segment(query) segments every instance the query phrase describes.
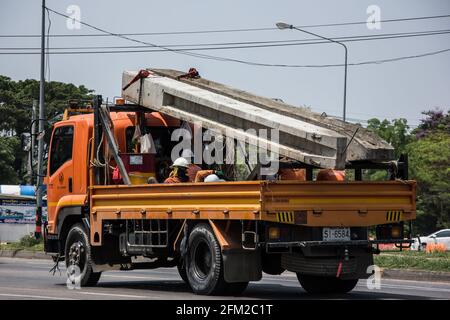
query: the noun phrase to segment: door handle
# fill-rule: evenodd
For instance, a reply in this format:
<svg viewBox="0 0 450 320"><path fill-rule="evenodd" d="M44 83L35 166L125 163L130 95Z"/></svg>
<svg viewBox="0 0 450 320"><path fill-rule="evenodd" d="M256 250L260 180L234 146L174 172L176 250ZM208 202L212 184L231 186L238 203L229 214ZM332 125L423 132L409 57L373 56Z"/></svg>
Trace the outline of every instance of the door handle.
<svg viewBox="0 0 450 320"><path fill-rule="evenodd" d="M68 180L68 190L71 194L72 192L72 188L73 190L72 183L72 177L69 177Z"/></svg>

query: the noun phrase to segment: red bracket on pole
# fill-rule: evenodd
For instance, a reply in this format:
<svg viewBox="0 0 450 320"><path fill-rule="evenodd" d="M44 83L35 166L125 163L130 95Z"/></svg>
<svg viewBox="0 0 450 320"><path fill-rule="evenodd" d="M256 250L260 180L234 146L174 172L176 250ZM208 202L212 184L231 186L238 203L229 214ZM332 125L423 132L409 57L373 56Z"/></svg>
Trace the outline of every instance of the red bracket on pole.
<svg viewBox="0 0 450 320"><path fill-rule="evenodd" d="M134 83L144 78L148 77L151 73L150 71L143 69L138 72L138 73L126 86L122 88L122 90L126 90L129 87Z"/></svg>
<svg viewBox="0 0 450 320"><path fill-rule="evenodd" d="M178 80L182 78L188 78L195 79L200 78L199 72L194 68L190 68L188 72L177 77Z"/></svg>

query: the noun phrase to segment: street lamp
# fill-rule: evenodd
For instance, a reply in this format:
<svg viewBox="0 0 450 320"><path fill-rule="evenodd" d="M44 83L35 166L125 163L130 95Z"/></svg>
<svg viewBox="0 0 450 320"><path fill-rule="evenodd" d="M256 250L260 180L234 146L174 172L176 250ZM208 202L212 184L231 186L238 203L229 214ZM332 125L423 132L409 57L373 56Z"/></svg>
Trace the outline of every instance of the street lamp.
<svg viewBox="0 0 450 320"><path fill-rule="evenodd" d="M343 107L343 121L347 120L346 119L346 104L347 72L347 49L346 45L338 41L328 38L322 36L299 28L292 25L293 24L282 23L284 22L280 22L276 23L277 28L281 30L288 29L294 29L320 38L331 42L336 43L344 47L345 51L345 63L344 84L344 88Z"/></svg>

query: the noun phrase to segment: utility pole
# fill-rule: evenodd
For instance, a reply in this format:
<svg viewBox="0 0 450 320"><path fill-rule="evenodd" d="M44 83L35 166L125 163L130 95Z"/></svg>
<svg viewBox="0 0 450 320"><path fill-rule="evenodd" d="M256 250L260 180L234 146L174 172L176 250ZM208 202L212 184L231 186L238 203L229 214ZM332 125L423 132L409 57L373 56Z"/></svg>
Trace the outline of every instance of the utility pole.
<svg viewBox="0 0 450 320"><path fill-rule="evenodd" d="M347 47L344 43L322 36L317 34L294 26L294 25L281 22L280 22L276 24L277 28L281 30L286 29L291 29L306 33L320 38L328 41L334 43L341 45L344 49L345 54L344 59L344 84L343 105L343 119L344 123L346 120L346 107L347 85L347 78L348 56L348 51Z"/></svg>
<svg viewBox="0 0 450 320"><path fill-rule="evenodd" d="M36 221L35 238L41 238L42 218L43 196L43 173L44 139L42 135L45 129L45 110L44 97L45 75L45 7L45 0L42 0L42 11L41 34L41 54L40 77L40 85L39 108L39 123L38 130L40 138L38 141L38 160L37 181L36 204L37 209L36 212Z"/></svg>
<svg viewBox="0 0 450 320"><path fill-rule="evenodd" d="M29 172L30 178L29 183L30 185L34 185L33 166L34 153L35 149L36 135L36 124L37 110L38 104L37 100L33 100L32 108L32 112L31 133L31 137L29 157Z"/></svg>

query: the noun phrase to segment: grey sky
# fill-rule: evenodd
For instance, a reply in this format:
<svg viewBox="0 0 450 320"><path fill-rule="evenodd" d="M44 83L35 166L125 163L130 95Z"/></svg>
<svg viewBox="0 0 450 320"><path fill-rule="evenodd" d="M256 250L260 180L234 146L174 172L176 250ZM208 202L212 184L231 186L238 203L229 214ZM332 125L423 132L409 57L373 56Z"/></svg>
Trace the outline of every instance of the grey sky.
<svg viewBox="0 0 450 320"><path fill-rule="evenodd" d="M367 20L366 8L370 5L378 5L381 10L381 19L389 19L450 14L450 0L403 0L389 1L381 0L275 1L261 0L243 1L233 0L221 1L193 0L137 1L47 0L47 7L65 13L68 5L78 5L81 9L81 20L116 33L179 31L271 27L280 20L297 25L323 24ZM50 80L83 84L110 98L120 94L121 74L123 70L134 70L147 67L169 68L185 70L195 66L203 77L255 93L274 98L280 98L291 104L310 106L313 110L338 115L342 113L343 68L310 69L261 67L199 59L168 52L156 53L61 55L50 55ZM421 111L435 107L450 108L450 51L434 56L377 65L349 66L347 108L348 118L367 119L371 117L390 118L405 117L411 125L419 124ZM252 49L201 51L206 54L267 63L308 64L343 63L343 48L335 44L310 45ZM434 36L346 43L349 48L349 62L383 59L418 54L450 48L450 34ZM307 39L312 37L294 30L211 34L148 36L135 38L163 45L196 43ZM40 0L0 0L0 34L38 34L40 30ZM381 30L370 30L364 25L313 28L309 30L327 37L450 29L450 18L390 23L382 23ZM16 80L39 77L39 55L0 55L0 73ZM137 44L112 37L51 38L50 47L115 45L122 46ZM99 33L84 26L79 30L68 30L64 18L51 14L51 34ZM0 37L0 47L39 47L41 41L37 38L13 39Z"/></svg>

